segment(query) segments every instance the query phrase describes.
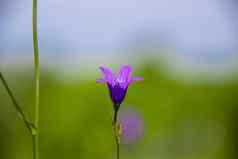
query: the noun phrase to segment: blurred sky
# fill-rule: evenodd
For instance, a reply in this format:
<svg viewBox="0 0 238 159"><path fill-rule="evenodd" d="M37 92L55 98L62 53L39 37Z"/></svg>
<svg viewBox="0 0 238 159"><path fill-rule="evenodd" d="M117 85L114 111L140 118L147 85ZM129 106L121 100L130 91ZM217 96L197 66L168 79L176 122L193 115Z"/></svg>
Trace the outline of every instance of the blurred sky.
<svg viewBox="0 0 238 159"><path fill-rule="evenodd" d="M93 0L73 0L69 1L61 0L44 0L39 2L39 16L40 48L43 55L50 57L64 56L75 58L75 54L85 55L88 54L99 55L128 53L130 50L144 48L154 49L167 48L173 51L174 56L185 57L197 64L201 63L226 64L232 63L237 58L238 42L238 3L233 0L181 0L177 1L173 0L122 0L118 1L104 0L97 1ZM31 0L2 0L0 3L0 34L0 59L5 57L10 56L14 53L18 55L29 54L32 50L31 19Z"/></svg>

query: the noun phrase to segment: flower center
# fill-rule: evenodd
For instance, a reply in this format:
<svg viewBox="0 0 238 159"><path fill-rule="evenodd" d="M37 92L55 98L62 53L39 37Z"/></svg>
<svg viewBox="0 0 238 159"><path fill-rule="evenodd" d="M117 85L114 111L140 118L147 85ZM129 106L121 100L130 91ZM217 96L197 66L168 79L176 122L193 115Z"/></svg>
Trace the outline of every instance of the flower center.
<svg viewBox="0 0 238 159"><path fill-rule="evenodd" d="M121 84L125 82L126 81L122 78L117 78L116 81L116 83Z"/></svg>

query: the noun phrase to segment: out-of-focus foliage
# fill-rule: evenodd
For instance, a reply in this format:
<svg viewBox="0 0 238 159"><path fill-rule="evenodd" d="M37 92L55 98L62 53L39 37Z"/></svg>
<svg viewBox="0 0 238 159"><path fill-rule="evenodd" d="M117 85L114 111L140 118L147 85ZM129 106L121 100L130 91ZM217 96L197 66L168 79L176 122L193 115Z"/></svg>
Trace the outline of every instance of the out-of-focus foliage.
<svg viewBox="0 0 238 159"><path fill-rule="evenodd" d="M153 65L144 65L140 71L134 74L143 76L145 80L132 85L130 87L122 109L131 108L136 111L143 117L144 123L144 132L142 137L134 144L126 145L122 145L122 159L156 159L160 158L167 159L218 159L237 158L236 146L238 143L238 130L237 126L238 116L238 100L237 96L238 92L238 81L222 82L218 83L206 82L195 83L187 81L181 81L169 78L164 72L154 69ZM59 74L52 73L42 70L41 92L40 123L40 154L42 159L70 159L76 158L89 159L93 158L98 159L110 159L114 157L115 147L111 127L112 107L107 90L105 85L96 84L94 79L83 80L77 79L67 81L58 79ZM31 138L23 124L19 119L6 92L0 83L0 159L31 159ZM32 118L34 99L33 75L25 71L20 74L7 74L8 81L21 105L24 107L28 116Z"/></svg>

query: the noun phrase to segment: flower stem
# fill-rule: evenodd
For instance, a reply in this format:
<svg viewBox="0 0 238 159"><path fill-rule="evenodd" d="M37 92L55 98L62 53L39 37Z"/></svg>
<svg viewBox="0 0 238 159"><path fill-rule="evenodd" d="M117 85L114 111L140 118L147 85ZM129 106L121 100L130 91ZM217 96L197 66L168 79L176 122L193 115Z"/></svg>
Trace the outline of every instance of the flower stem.
<svg viewBox="0 0 238 159"><path fill-rule="evenodd" d="M121 158L120 157L120 125L117 121L118 112L120 105L114 105L114 112L113 123L113 127L115 139L117 150L117 159Z"/></svg>
<svg viewBox="0 0 238 159"><path fill-rule="evenodd" d="M34 55L35 73L35 117L34 124L37 130L37 132L32 136L33 144L33 159L37 159L39 158L38 145L39 125L38 127L39 119L39 103L40 83L40 75L39 58L38 41L37 23L37 0L33 0L33 4L32 11L33 15L32 18L33 39Z"/></svg>
<svg viewBox="0 0 238 159"><path fill-rule="evenodd" d="M11 90L2 73L0 71L0 78L10 98L11 99L14 106L19 115L19 116L23 121L26 127L30 133L31 134L33 143L35 142L34 139L34 137L37 133L37 129L35 125L27 119L27 118L23 110L18 103ZM33 144L33 159L36 159L34 158L35 154L34 150L35 144Z"/></svg>
<svg viewBox="0 0 238 159"><path fill-rule="evenodd" d="M9 86L2 73L0 71L0 77L1 81L3 84L13 104L15 108L18 113L19 116L21 120L23 120L24 123L26 127L29 131L32 135L33 133L35 129L35 128L34 124L29 121L26 116L23 110L18 103L11 90Z"/></svg>
<svg viewBox="0 0 238 159"><path fill-rule="evenodd" d="M33 123L28 120L27 119L25 114L23 110L18 103L12 92L5 79L2 73L0 71L0 79L2 82L9 96L12 101L14 106L18 113L20 118L22 119L25 124L26 127L29 131L31 133L32 139L33 149L32 147L33 155L33 159L38 159L39 157L38 147L39 143L38 141L39 129L38 122L39 124L39 106L40 80L40 72L39 59L38 42L37 23L37 0L33 0L32 12L33 12L32 20L33 38L34 55L35 73L35 118L34 123Z"/></svg>

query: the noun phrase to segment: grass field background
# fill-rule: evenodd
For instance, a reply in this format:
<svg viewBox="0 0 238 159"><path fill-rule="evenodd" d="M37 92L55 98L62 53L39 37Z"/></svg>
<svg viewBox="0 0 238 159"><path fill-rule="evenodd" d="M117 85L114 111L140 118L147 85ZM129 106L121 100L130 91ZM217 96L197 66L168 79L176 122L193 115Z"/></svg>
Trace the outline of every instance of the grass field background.
<svg viewBox="0 0 238 159"><path fill-rule="evenodd" d="M131 85L124 103L121 107L121 113L128 110L133 111L140 116L143 123L143 131L141 136L135 141L129 144L122 144L122 148L121 155L123 159L160 159L218 159L237 158L237 152L236 152L238 141L237 135L238 107L238 81L236 77L232 80L214 82L204 81L196 82L176 79L171 77L162 69L158 69L152 64L147 63L140 66L141 70L137 70L134 74L143 76L145 80ZM115 155L115 147L113 138L111 125L112 111L112 105L105 85L94 83L99 76L95 75L83 78L79 77L72 79L61 79L60 74L46 69L42 69L41 86L40 121L40 152L41 158L48 159L56 158L61 159L79 158L86 159L92 158L99 159L112 159ZM31 158L31 140L30 135L19 118L2 84L0 86L0 159L26 159ZM27 116L33 118L34 93L33 76L32 72L28 69L15 72L13 71L5 74L8 81L16 97L26 112Z"/></svg>

